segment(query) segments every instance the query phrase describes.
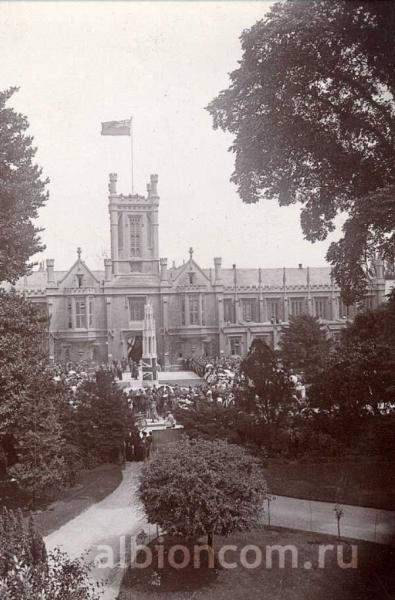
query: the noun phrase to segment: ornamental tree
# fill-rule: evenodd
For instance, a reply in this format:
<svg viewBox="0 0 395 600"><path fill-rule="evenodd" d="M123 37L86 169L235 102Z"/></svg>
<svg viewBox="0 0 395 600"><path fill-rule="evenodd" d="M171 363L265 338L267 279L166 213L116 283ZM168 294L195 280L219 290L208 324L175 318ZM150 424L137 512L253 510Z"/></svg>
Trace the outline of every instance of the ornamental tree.
<svg viewBox="0 0 395 600"><path fill-rule="evenodd" d="M390 261L394 260L395 192L395 51L393 40L395 25L395 4L391 2L374 2L335 0L312 0L307 3L296 0L275 3L266 16L241 34L242 57L238 68L230 74L230 85L207 106L215 126L233 134L233 142L230 149L235 155L235 169L232 178L244 203L254 203L262 199L276 199L280 205L301 204L301 225L306 238L311 241L323 240L335 228L334 219L340 212L347 215L340 241L330 246L327 257L333 268L333 274L342 289L343 298L350 303L364 295L372 261L376 253Z"/></svg>
<svg viewBox="0 0 395 600"><path fill-rule="evenodd" d="M261 466L258 461L239 446L231 445L224 441L184 440L167 446L148 463L144 466L140 483L140 494L149 522L159 524L166 532L191 537L207 536L208 544L212 548L214 534L226 536L235 531L246 531L258 524L263 510L263 504L266 494L266 485Z"/></svg>
<svg viewBox="0 0 395 600"><path fill-rule="evenodd" d="M49 179L42 179L42 169L33 163L36 150L33 146L33 138L26 133L29 125L26 117L7 106L7 102L18 89L14 87L0 93L0 281L7 281L13 283L21 276L28 272L32 264L28 264L29 259L35 254L44 249L39 237L40 229L34 225L33 220L37 218L39 209L46 203L48 196L46 189Z"/></svg>
<svg viewBox="0 0 395 600"><path fill-rule="evenodd" d="M290 315L289 325L284 331L280 341L280 353L281 359L285 367L294 369L303 373L307 383L311 382L322 370L330 348L330 341L327 339L325 331L320 324L318 319L309 315L303 315L296 317Z"/></svg>

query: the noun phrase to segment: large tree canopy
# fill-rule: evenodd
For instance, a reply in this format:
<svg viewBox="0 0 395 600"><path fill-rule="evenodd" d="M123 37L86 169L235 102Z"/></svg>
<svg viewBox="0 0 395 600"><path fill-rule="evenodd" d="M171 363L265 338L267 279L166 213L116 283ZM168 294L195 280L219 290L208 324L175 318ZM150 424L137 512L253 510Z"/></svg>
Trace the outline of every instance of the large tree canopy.
<svg viewBox="0 0 395 600"><path fill-rule="evenodd" d="M285 367L295 369L302 372L306 382L310 382L320 373L323 368L324 362L327 359L330 347L330 343L326 336L325 330L320 324L318 319L308 315L302 315L297 317L290 316L290 320L289 327L286 328L280 340L280 356Z"/></svg>
<svg viewBox="0 0 395 600"><path fill-rule="evenodd" d="M246 531L257 525L260 519L266 494L266 483L260 463L242 448L222 441L189 440L185 439L163 449L143 470L140 485L140 494L149 522L158 524L167 532L192 537L207 535L209 544L212 545L212 535L217 534L226 536L235 531Z"/></svg>
<svg viewBox="0 0 395 600"><path fill-rule="evenodd" d="M36 253L43 249L38 235L40 230L33 224L33 220L37 218L39 208L45 204L48 194L45 190L48 180L41 179L42 171L33 161L36 150L32 145L33 138L25 134L29 125L26 118L5 105L18 88L12 88L0 93L0 281L8 281L12 283L29 270L28 260Z"/></svg>
<svg viewBox="0 0 395 600"><path fill-rule="evenodd" d="M267 423L280 423L286 415L293 401L292 387L287 372L279 367L277 356L273 349L261 339L255 339L252 343L248 354L241 364L241 372L247 377L247 384L244 394L240 395L239 402L248 412L252 409L260 419Z"/></svg>
<svg viewBox="0 0 395 600"><path fill-rule="evenodd" d="M395 129L395 48L392 40L395 27L395 4L391 2L354 2L343 0L312 0L307 3L295 0L274 4L267 16L241 35L243 55L238 69L232 72L230 87L219 94L208 107L215 126L234 134L234 140L230 150L235 153L235 171L232 178L244 203L255 203L261 198L276 198L280 205L302 203L301 224L306 238L312 241L323 240L334 227L334 217L343 211L348 215L342 240L331 245L327 257L333 268L333 273L342 290L344 299L350 302L363 296L369 272L367 266L378 250L383 258L394 260L395 195L394 135Z"/></svg>
<svg viewBox="0 0 395 600"><path fill-rule="evenodd" d="M347 414L357 415L364 412L369 405L377 413L379 405L393 402L395 391L394 379L395 361L395 292L392 292L388 302L373 310L368 310L356 316L355 321L345 330L339 347L327 359L322 373L319 374L310 390L310 398L313 403L320 404L327 408L338 406L341 411Z"/></svg>

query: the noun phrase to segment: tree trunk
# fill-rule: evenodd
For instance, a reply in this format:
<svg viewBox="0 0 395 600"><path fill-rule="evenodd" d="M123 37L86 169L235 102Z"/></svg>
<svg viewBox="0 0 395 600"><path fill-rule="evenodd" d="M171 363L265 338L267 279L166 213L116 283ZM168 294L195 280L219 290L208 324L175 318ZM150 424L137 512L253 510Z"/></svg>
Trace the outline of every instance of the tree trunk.
<svg viewBox="0 0 395 600"><path fill-rule="evenodd" d="M207 534L207 544L213 551L214 536L212 531L208 533Z"/></svg>

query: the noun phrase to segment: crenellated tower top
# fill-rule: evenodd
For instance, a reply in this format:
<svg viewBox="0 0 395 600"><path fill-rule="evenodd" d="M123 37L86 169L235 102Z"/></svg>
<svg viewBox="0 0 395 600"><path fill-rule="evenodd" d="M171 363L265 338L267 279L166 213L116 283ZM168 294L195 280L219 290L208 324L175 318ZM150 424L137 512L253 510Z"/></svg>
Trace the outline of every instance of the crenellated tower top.
<svg viewBox="0 0 395 600"><path fill-rule="evenodd" d="M117 193L117 174L112 172L109 176L109 207L111 227L111 255L113 276L124 275L135 273L159 274L158 214L159 206L159 197L157 188L158 180L158 174L152 174L147 185L147 196L137 194L125 195Z"/></svg>

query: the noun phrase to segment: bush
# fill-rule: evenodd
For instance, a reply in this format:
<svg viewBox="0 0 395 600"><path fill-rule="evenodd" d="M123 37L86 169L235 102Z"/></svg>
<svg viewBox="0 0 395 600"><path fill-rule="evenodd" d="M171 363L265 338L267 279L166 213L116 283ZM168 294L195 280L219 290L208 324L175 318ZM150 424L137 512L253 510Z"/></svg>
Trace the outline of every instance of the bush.
<svg viewBox="0 0 395 600"><path fill-rule="evenodd" d="M88 568L81 560L71 560L63 553L58 550L48 555L42 538L36 529L32 517L25 520L20 510L15 512L4 508L0 518L0 600L97 600L99 597L95 588L88 578Z"/></svg>
<svg viewBox="0 0 395 600"><path fill-rule="evenodd" d="M44 542L34 526L33 518L30 516L29 520L24 519L21 509L16 511L8 510L4 507L0 519L0 576L3 576L13 569L15 560L28 566L37 567L46 563L47 557Z"/></svg>
<svg viewBox="0 0 395 600"><path fill-rule="evenodd" d="M80 560L70 560L65 554L57 550L48 556L48 563L42 568L32 566L14 557L12 568L0 579L0 596L2 600L100 600L99 584L94 584L90 581L87 566Z"/></svg>

